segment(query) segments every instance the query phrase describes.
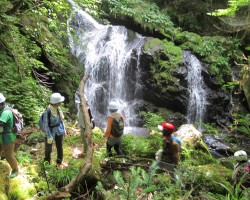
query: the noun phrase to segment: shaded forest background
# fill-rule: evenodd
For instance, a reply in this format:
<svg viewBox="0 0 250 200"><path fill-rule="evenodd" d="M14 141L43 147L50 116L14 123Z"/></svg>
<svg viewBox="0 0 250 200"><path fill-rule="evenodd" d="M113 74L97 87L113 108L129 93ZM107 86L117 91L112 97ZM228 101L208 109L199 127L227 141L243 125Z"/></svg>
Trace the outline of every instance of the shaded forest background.
<svg viewBox="0 0 250 200"><path fill-rule="evenodd" d="M27 0L0 0L0 71L1 75L0 84L1 91L7 98L8 104L13 105L23 114L29 139L27 145L20 148L19 157L19 163L24 168L30 183L35 183L36 187L31 187L29 196L40 196L44 198L52 191L56 191L70 182L78 173L83 161L73 150L82 148L79 139L80 130L73 125L76 119L76 109L74 103L74 94L84 73L84 68L76 58L72 56L69 49L67 29L67 20L71 11L70 5L67 1ZM103 24L122 25L145 36L149 36L170 41L177 45L185 43L182 50L191 50L209 63L212 59L215 65L212 69L220 86L226 86L234 92L242 93L242 108L237 111L241 117L227 128L242 134L246 137L250 137L249 110L250 105L249 95L250 91L249 76L249 52L250 48L249 25L249 0L241 1L226 1L196 0L192 1L176 0L170 2L163 0L101 0L75 0L78 4L98 21ZM139 158L154 158L155 150L159 148L161 139L160 134L151 135L148 140L143 138L139 140L130 134L124 140L124 152L132 158L128 160L120 159L110 160L106 166L105 153L105 144L102 138L102 131L96 129L93 133L94 149L93 167L84 183L74 190L74 198L83 197L87 199L94 198L104 199L108 197L113 198L118 197L126 199L150 198L159 199L164 197L175 198L181 196L185 199L223 199L227 198L244 199L241 195L230 186L230 178L234 161L222 160L216 160L201 146L194 151L190 150L182 153L182 167L178 173L181 178L177 184L173 184L167 175L161 175L149 174L141 168L131 168L129 173L116 171L124 163L131 162L142 166L151 162ZM50 94L55 91L63 94L66 98L63 109L66 114L68 135L65 142L65 159L70 167L58 172L53 166L46 166L45 170L49 173L47 178L44 172L42 164L33 166L34 158L38 163L41 158L41 154L32 152L35 148L42 152L43 134L37 130L37 121L48 102ZM237 79L226 83L220 78L224 72L233 66L238 66ZM155 123L144 122L150 130L163 118L153 115L146 115ZM9 193L9 199L28 199L27 195L21 198L21 190L16 193ZM227 51L218 48L217 37L228 45ZM209 38L207 44L198 49L201 37ZM216 49L217 56L208 56ZM15 187L19 183L10 182L10 186ZM99 182L105 173L105 180ZM2 171L8 171L6 166ZM212 132L217 132L213 127ZM42 177L42 182L38 177Z"/></svg>

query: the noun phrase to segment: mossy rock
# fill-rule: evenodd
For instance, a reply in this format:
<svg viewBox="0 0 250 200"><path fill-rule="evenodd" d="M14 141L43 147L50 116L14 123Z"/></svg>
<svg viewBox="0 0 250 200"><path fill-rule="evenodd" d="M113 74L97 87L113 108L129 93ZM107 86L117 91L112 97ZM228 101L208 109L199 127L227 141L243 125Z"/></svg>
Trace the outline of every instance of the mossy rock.
<svg viewBox="0 0 250 200"><path fill-rule="evenodd" d="M156 38L152 39L153 38L148 38L144 45L144 50L152 55L155 64L151 65L151 71L161 73L166 71L167 70L174 70L178 67L182 60L182 51L180 47L173 45L175 44L166 40L161 40ZM161 75L165 78L167 76L165 75Z"/></svg>
<svg viewBox="0 0 250 200"><path fill-rule="evenodd" d="M10 185L9 189L8 194L9 199L14 199L23 200L32 199L35 194L37 193L35 187L32 183L28 182L27 178L21 174L19 174L16 178L10 179Z"/></svg>
<svg viewBox="0 0 250 200"><path fill-rule="evenodd" d="M176 75L176 71L180 66L182 62L183 59L182 54L182 49L173 43L166 40L162 40L155 38L147 38L143 48L146 54L150 55L151 60L150 63L150 70L153 75L153 80L155 83L155 87L159 88L161 95L166 97L167 98L170 93L172 93L176 95L180 92L180 84L179 79Z"/></svg>
<svg viewBox="0 0 250 200"><path fill-rule="evenodd" d="M7 178L9 174L10 170L10 169L6 161L0 161L0 172L1 170L0 177L0 198L1 200L8 199L6 195L6 188L8 188L9 183L9 179Z"/></svg>
<svg viewBox="0 0 250 200"><path fill-rule="evenodd" d="M182 49L191 49L192 46L201 44L203 40L201 36L195 33L188 32L184 31L185 32L180 32L175 35L174 42L182 47Z"/></svg>
<svg viewBox="0 0 250 200"><path fill-rule="evenodd" d="M0 199L3 200L9 200L6 194L0 191Z"/></svg>

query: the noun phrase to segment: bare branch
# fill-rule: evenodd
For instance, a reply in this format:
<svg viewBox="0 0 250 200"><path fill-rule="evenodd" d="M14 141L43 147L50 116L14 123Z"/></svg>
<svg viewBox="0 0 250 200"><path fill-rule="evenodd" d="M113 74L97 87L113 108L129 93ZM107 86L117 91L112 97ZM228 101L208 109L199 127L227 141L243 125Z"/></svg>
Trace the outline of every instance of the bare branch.
<svg viewBox="0 0 250 200"><path fill-rule="evenodd" d="M37 70L32 69L33 74L38 83L44 85L46 87L53 87L51 86L55 83L52 83L48 82L49 78L47 74L45 73L46 74L41 74L36 71Z"/></svg>
<svg viewBox="0 0 250 200"><path fill-rule="evenodd" d="M85 159L85 161L82 166L78 174L64 187L60 189L60 192L57 192L46 197L47 200L52 199L62 199L63 196L68 197L77 186L78 185L83 182L84 179L86 175L89 171L92 165L93 155L93 148L91 134L91 129L86 100L83 93L84 91L85 82L86 82L89 76L85 75L80 81L79 90L80 104L81 102L80 108L83 115L84 121L86 126L84 135L85 135L87 143L87 153Z"/></svg>

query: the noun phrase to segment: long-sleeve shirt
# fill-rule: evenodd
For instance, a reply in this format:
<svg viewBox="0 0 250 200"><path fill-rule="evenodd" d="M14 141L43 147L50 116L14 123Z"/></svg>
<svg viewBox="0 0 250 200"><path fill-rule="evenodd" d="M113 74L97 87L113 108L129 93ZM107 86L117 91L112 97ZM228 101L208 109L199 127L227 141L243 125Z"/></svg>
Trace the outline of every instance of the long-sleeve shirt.
<svg viewBox="0 0 250 200"><path fill-rule="evenodd" d="M64 121L60 119L60 115L58 114L55 116L51 115L53 114L48 112L51 112L47 110L49 109L48 107L44 113L44 120L45 127L44 125L45 133L46 133L45 137L50 138L54 138L56 134L57 135L61 135L66 133L65 127L63 122Z"/></svg>

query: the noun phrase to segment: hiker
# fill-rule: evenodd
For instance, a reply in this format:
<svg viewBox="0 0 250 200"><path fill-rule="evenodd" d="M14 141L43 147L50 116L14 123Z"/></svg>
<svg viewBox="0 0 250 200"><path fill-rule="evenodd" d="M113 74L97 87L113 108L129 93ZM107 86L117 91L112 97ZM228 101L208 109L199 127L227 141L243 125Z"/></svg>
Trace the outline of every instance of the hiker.
<svg viewBox="0 0 250 200"><path fill-rule="evenodd" d="M174 125L168 122L165 122L158 126L158 127L162 132L163 143L163 147L161 155L155 155L158 156L160 161L159 164L160 167L167 170L170 174L172 177L173 175L174 169L177 167L180 156L181 147L180 146L180 141L178 138L174 138L172 135L172 132L173 134L175 128ZM160 153L158 150L158 154Z"/></svg>
<svg viewBox="0 0 250 200"><path fill-rule="evenodd" d="M115 150L118 155L124 155L120 148L122 140L123 131L124 127L124 117L116 111L118 111L118 106L116 102L115 101L111 101L109 104L108 109L110 113L110 114L108 117L107 123L107 127L105 132L103 136L107 138L106 147L108 156L111 157L112 155L112 148L113 146Z"/></svg>
<svg viewBox="0 0 250 200"><path fill-rule="evenodd" d="M79 91L76 91L75 96L75 104L78 110L77 114L78 120L78 124L80 125L81 129L81 137L83 145L83 155L85 155L87 151L87 143L85 135L85 126L86 128L84 121L83 115L81 111L80 104L80 102ZM85 94L84 95L87 105L88 113L89 115L91 128L94 129L95 127L95 122L93 117L92 114L90 107L88 105L88 100Z"/></svg>
<svg viewBox="0 0 250 200"><path fill-rule="evenodd" d="M45 127L44 125L45 133L45 156L44 161L46 161L51 164L51 155L53 142L55 141L57 152L57 157L56 162L58 170L63 168L62 162L63 160L63 139L64 135L66 132L65 126L63 121L64 119L64 115L60 107L65 98L59 93L53 93L50 98L50 103L46 109L44 113L44 120Z"/></svg>
<svg viewBox="0 0 250 200"><path fill-rule="evenodd" d="M2 93L0 93L0 149L1 159L6 159L10 166L12 170L9 177L12 178L16 177L18 174L18 163L16 157L15 159L14 151L16 138L16 134L14 134L12 130L13 126L13 116L12 111L7 108L9 107L5 102L6 98L4 97Z"/></svg>
<svg viewBox="0 0 250 200"><path fill-rule="evenodd" d="M241 188L244 189L248 187L250 187L250 160L247 160L247 154L245 151L241 150L234 152L234 156L237 162L237 163L234 168L233 175L232 173L232 178L234 186L235 186L240 183L241 183Z"/></svg>

